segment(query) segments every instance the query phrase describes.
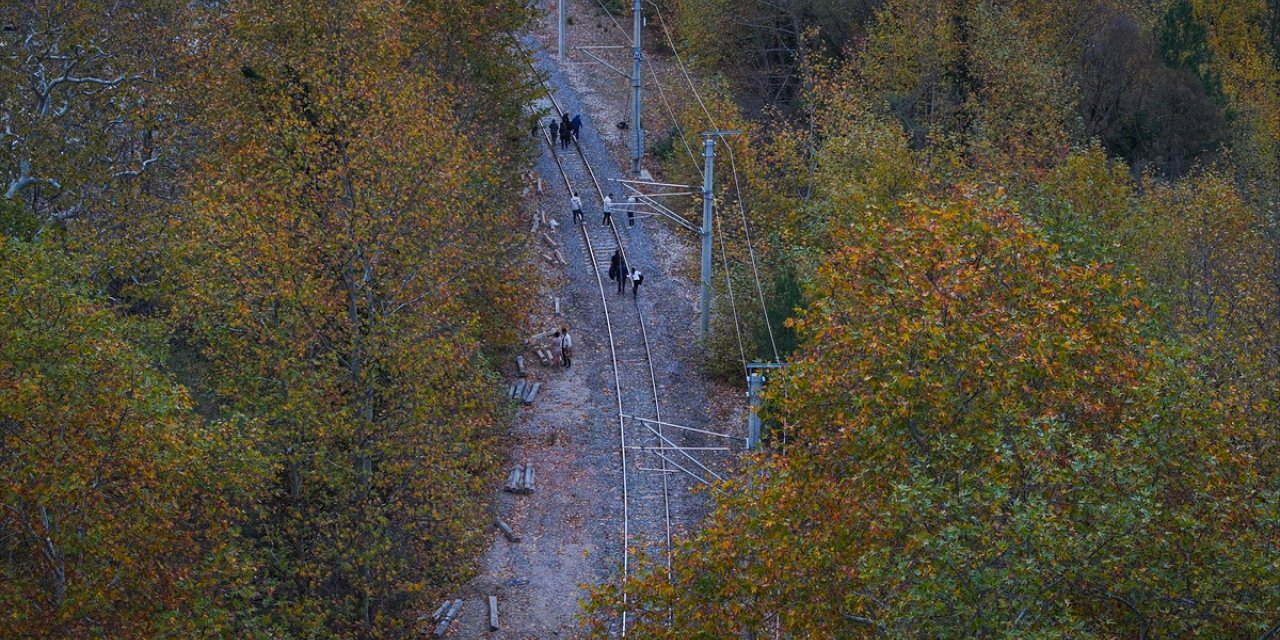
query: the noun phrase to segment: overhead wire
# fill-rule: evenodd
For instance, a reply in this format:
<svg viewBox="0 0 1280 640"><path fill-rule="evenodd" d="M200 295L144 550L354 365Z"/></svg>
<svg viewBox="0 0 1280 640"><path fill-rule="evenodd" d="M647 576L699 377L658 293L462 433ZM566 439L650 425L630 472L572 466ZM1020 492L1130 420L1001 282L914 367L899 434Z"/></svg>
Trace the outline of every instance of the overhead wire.
<svg viewBox="0 0 1280 640"><path fill-rule="evenodd" d="M698 163L696 157L689 144L684 130L659 79L651 59L645 56L645 61L654 85L684 149L691 165L700 177L704 177L702 168ZM726 286L734 319L734 328L744 374L747 373L747 362L741 328L742 324L738 312L731 277L723 229L719 217L716 217L717 228L721 254L721 260L725 273ZM596 2L630 44L634 42L626 31L602 0ZM694 88L690 79L690 88L694 90L694 96L710 120L709 113ZM663 22L665 31L665 22L658 7L654 5L655 11ZM735 168L735 183L736 181L736 168L731 161L731 168ZM669 44L671 40L668 32L667 37ZM672 51L676 51L672 42ZM775 359L778 354L775 347ZM689 77L685 70L685 78ZM770 328L770 336L772 341L772 333Z"/></svg>
<svg viewBox="0 0 1280 640"><path fill-rule="evenodd" d="M754 281L775 362L781 362L772 325L759 276L758 264L750 234L749 225L745 210L732 144L726 143L731 169L733 175L736 199L743 225L744 235L747 243ZM695 98L713 129L719 129L716 121L702 99L679 53L661 10L657 4L649 0L655 11L673 55Z"/></svg>

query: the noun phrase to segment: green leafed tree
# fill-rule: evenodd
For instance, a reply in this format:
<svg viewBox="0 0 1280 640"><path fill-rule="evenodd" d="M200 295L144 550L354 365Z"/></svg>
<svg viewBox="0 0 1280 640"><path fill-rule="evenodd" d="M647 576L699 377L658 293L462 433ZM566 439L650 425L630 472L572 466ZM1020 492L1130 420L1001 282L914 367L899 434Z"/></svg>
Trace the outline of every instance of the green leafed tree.
<svg viewBox="0 0 1280 640"><path fill-rule="evenodd" d="M248 529L264 563L255 583L259 598L249 616L272 633L302 636L382 637L409 634L415 616L435 590L465 574L464 562L483 539L482 475L497 453L492 439L501 416L480 345L509 341L522 308L511 269L522 254L513 194L519 187L515 151L458 115L471 105L457 85L419 63L412 35L432 23L402 2L362 0L348 3L240 2L210 35L200 83L207 89L208 154L201 162L182 232L182 287L174 298L213 369L218 391L230 407L261 418L266 424L256 444L278 471L261 495Z"/></svg>
<svg viewBox="0 0 1280 640"><path fill-rule="evenodd" d="M1103 265L1074 265L999 198L963 190L942 201L906 200L893 215L868 214L815 276L808 308L794 324L802 342L780 388L772 389L773 414L789 435L785 451L757 459L743 479L731 483L706 526L678 549L672 582L662 570L643 572L626 586L633 638L775 637L1080 638L1183 636L1252 637L1266 633L1280 608L1280 578L1274 569L1275 487L1255 471L1261 432L1230 418L1174 352L1152 337L1152 321L1134 285ZM623 611L616 589L602 587L591 604L598 631Z"/></svg>
<svg viewBox="0 0 1280 640"><path fill-rule="evenodd" d="M45 247L0 237L0 479L0 608L0 635L9 638L66 638L221 637L231 629L232 610L244 605L235 596L244 576L236 528L248 488L260 478L259 458L243 446L242 427L229 423L207 423L193 412L186 392L161 372L150 352L140 348L141 329L94 302L76 285L81 270Z"/></svg>

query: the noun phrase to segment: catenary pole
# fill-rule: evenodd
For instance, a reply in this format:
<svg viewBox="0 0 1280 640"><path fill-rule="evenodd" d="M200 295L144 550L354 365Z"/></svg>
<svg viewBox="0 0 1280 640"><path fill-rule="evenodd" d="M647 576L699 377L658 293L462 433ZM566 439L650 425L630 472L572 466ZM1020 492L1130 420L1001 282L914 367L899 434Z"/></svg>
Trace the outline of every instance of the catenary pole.
<svg viewBox="0 0 1280 640"><path fill-rule="evenodd" d="M641 46L642 9L640 0L634 0L633 7L633 66L631 79L632 83L632 125L633 129L632 146L632 162L631 173L635 176L639 176L643 141L643 129L641 123L641 65L643 57Z"/></svg>
<svg viewBox="0 0 1280 640"><path fill-rule="evenodd" d="M566 40L567 4L569 0L557 0L558 10L558 60L563 62L565 58Z"/></svg>
<svg viewBox="0 0 1280 640"><path fill-rule="evenodd" d="M702 241L701 282L701 331L704 344L708 340L710 315L712 254L711 252L712 242L711 230L714 200L713 185L715 138L713 134L704 134L704 150L703 221L700 233Z"/></svg>

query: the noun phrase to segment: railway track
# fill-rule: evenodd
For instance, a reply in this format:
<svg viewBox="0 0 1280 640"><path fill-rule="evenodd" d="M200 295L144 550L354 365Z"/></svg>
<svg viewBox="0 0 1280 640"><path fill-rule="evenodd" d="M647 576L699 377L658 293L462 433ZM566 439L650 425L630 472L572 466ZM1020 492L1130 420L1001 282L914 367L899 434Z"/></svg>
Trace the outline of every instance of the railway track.
<svg viewBox="0 0 1280 640"><path fill-rule="evenodd" d="M671 493L673 473L680 473L670 463L662 447L674 445L663 430L660 397L647 324L641 309L628 292L616 293L614 282L604 283L615 249L631 265L623 235L613 220L605 226L593 214L578 226L601 299L613 374L623 503L622 562L624 581L631 567L631 549L640 541L662 543L669 572L672 537ZM570 149L561 150L544 127L540 133L554 159L568 193L578 193L585 203L592 202L594 211L600 211L605 192L596 173L577 141L573 141ZM551 90L534 69L556 117L564 113ZM631 419L635 415L653 417L657 424ZM626 633L627 623L625 614L620 622L622 634Z"/></svg>

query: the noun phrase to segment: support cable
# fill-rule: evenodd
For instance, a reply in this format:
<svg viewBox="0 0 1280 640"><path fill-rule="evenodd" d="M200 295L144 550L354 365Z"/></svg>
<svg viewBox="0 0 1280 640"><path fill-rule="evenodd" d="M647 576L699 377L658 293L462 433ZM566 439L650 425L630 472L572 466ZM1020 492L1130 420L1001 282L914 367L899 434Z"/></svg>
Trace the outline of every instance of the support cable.
<svg viewBox="0 0 1280 640"><path fill-rule="evenodd" d="M701 178L703 173L689 144L683 128L679 121L658 77L651 60L646 57L646 62L655 87L693 168ZM717 230L721 247L721 261L724 266L727 289L734 318L734 327L742 364L745 376L747 362L740 321L730 274L724 235L720 219L716 217ZM698 93L681 61L681 70L687 80L695 98L714 127L714 121ZM630 37L602 0L596 0L600 7L629 42ZM655 10L661 22L668 41L679 62L680 58L675 47L660 10L655 6ZM736 165L733 161L732 149L730 145L730 159L737 186ZM752 271L756 274L757 288L759 292L758 270L754 270L754 259ZM773 342L772 327L768 326L771 342ZM763 312L768 325L769 322L767 311ZM773 349L777 361L778 356L775 344ZM741 197L739 192L739 208L741 208ZM763 296L761 292L760 297L763 306Z"/></svg>
<svg viewBox="0 0 1280 640"><path fill-rule="evenodd" d="M744 232L747 243L754 281L774 356L776 363L781 361L768 311L759 277L758 265L750 233L740 186L732 144L726 144L728 151L733 176L738 208L742 219ZM720 129L697 90L675 44L660 8L650 0L661 25L674 57L694 96L707 118L712 128Z"/></svg>

